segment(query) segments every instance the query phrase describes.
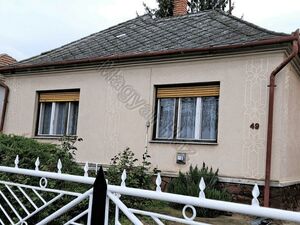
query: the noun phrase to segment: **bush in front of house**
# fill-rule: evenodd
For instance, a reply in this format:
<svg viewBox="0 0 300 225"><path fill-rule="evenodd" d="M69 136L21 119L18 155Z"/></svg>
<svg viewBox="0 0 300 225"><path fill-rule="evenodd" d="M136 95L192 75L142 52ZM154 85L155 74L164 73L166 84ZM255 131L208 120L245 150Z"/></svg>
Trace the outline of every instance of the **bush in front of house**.
<svg viewBox="0 0 300 225"><path fill-rule="evenodd" d="M150 156L147 151L142 156L142 160L140 164L139 161L135 156L135 155L127 146L127 148L113 157L111 161L110 165L106 172L106 177L109 184L120 185L122 181L121 178L123 171L126 170L126 180L125 182L127 187L138 188L149 190L153 189L153 184L152 180L153 172L151 172L151 164L149 160ZM137 198L126 196L122 196L121 198L124 203L131 208L145 208L149 204L151 204L151 201L144 199L142 200Z"/></svg>
<svg viewBox="0 0 300 225"><path fill-rule="evenodd" d="M59 158L62 163L62 173L66 173L76 175L83 175L83 170L74 160L74 152L76 149L74 146L75 140L68 138L62 138L60 145L51 144L38 142L32 139L14 135L10 135L0 134L0 166L6 166L13 167L15 166L14 162L17 155L19 156L19 168L30 169L35 170L35 162L38 156L40 163L39 170L53 172L57 172L57 164ZM51 188L59 190L67 190L81 193L90 188L80 184L48 179L48 183L47 188ZM28 185L39 186L39 178L6 173L0 173L0 180L13 182ZM63 206L71 200L67 197L64 198L43 210L27 221L28 224L35 224L39 221ZM48 224L64 224L72 214L76 215L80 213L85 203L84 202L77 208L76 208L67 215L64 215L54 222ZM16 188L12 188L31 212L35 210ZM16 208L18 205L3 184L0 188L7 197L13 202ZM28 193L39 207L42 204L37 197L30 191ZM47 200L49 200L55 196L49 193L40 191L40 194ZM22 216L25 213L19 206L18 210Z"/></svg>
<svg viewBox="0 0 300 225"><path fill-rule="evenodd" d="M206 198L211 199L226 201L230 201L231 199L230 195L225 191L217 188L218 178L218 174L219 170L213 171L212 167L209 169L204 162L200 170L197 166L190 166L189 171L185 173L179 172L179 177L173 178L168 187L168 192L178 194L198 197L200 192L199 185L202 176L204 180L206 185L205 194ZM209 209L201 208L196 208L197 216L204 217L215 217L224 214L224 212ZM171 203L171 206L175 208L181 208L182 205Z"/></svg>
<svg viewBox="0 0 300 225"><path fill-rule="evenodd" d="M60 145L45 143L38 142L33 139L15 135L10 135L0 134L0 164L3 166L9 166L14 167L14 162L17 155L19 156L19 167L29 169L35 169L35 160L39 157L40 164L39 169L44 171L55 172L57 171L57 164L59 158L62 162L62 172L72 174L78 174L82 175L82 168L74 161L74 157L76 148L74 146L75 141L73 139L65 137L61 138Z"/></svg>

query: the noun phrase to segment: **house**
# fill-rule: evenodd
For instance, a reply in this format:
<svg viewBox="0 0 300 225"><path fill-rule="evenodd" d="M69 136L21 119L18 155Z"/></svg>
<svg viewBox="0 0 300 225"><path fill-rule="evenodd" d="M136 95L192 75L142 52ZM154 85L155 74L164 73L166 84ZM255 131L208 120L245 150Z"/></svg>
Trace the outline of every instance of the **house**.
<svg viewBox="0 0 300 225"><path fill-rule="evenodd" d="M187 15L182 5L187 1L175 1L175 16L170 18L153 18L149 15L143 15L37 56L0 69L1 74L10 90L3 132L27 136L42 141L55 142L61 135L76 135L84 140L78 144L78 150L76 157L79 162L86 162L108 164L113 156L128 146L140 157L147 148L151 157L152 164L160 169L165 176L173 176L180 170L187 170L190 165L200 165L204 162L214 168L219 168L222 182L226 186L235 190L239 194L246 185L257 183L264 188L264 200L267 207L271 194L271 205L281 207L290 199L296 207L300 189L300 153L299 112L300 86L299 31L290 35L267 30L225 13L213 10ZM278 195L278 193L290 193L290 195Z"/></svg>
<svg viewBox="0 0 300 225"><path fill-rule="evenodd" d="M4 120L5 116L6 109L6 105L9 89L2 79L0 79L0 131L4 130L3 129ZM17 62L15 59L7 54L3 53L1 53L0 56L0 68L3 67L10 65Z"/></svg>
<svg viewBox="0 0 300 225"><path fill-rule="evenodd" d="M6 66L14 63L17 62L15 59L8 55L4 53L3 53L1 54L0 55L0 67Z"/></svg>

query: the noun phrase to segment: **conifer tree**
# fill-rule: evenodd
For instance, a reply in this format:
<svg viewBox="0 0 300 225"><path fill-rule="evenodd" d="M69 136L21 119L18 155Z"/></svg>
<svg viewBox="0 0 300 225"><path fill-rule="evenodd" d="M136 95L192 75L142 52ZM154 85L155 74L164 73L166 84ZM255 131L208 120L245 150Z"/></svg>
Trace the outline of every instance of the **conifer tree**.
<svg viewBox="0 0 300 225"><path fill-rule="evenodd" d="M188 0L188 7L187 12L190 13L196 13L205 10L216 9L220 10L225 11L226 8L229 0ZM158 4L158 8L152 9L149 7L144 3L144 5L146 12L160 18L173 16L173 0L156 0ZM234 6L230 6L230 8L229 12L231 12Z"/></svg>

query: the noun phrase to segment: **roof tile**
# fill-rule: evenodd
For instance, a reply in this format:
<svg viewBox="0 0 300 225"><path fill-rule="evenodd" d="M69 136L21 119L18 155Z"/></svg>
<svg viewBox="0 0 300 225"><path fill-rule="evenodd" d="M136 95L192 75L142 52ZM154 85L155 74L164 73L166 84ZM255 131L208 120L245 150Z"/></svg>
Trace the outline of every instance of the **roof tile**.
<svg viewBox="0 0 300 225"><path fill-rule="evenodd" d="M274 38L280 36L284 36L287 34L273 32L260 27L219 11L210 10L195 14L166 18L158 18L154 19L149 15L144 15L117 25L58 48L29 59L22 61L16 64L28 64L53 63L66 60L85 59L93 57L97 57L147 52L151 52L165 50L178 50L185 48L197 48L214 47L245 43L255 41Z"/></svg>

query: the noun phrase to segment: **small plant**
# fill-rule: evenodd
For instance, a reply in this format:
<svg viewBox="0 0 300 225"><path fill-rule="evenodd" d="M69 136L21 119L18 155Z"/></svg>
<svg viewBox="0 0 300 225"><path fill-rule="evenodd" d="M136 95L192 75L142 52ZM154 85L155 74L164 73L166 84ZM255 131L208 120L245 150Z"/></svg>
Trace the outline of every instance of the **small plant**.
<svg viewBox="0 0 300 225"><path fill-rule="evenodd" d="M124 169L127 172L126 185L130 187L137 188L151 189L151 178L152 174L150 172L150 167L151 163L147 160L151 157L146 151L143 155L143 159L141 165L135 165L138 161L133 152L127 147L124 151L119 153L111 159L111 164L107 171L107 176L109 183L113 184L120 185L121 181L121 175Z"/></svg>
<svg viewBox="0 0 300 225"><path fill-rule="evenodd" d="M153 188L152 180L151 178L153 174L150 170L151 164L149 161L150 156L146 151L143 155L141 164L138 164L138 160L133 152L127 147L124 151L119 153L111 159L111 164L107 171L106 177L107 177L109 184L120 185L121 183L121 176L124 169L126 170L127 174L126 182L126 186L134 188L141 188L149 190ZM140 199L125 196L121 198L127 206L133 207L142 208L150 202L141 201Z"/></svg>
<svg viewBox="0 0 300 225"><path fill-rule="evenodd" d="M193 196L199 196L199 184L202 176L204 180L206 185L205 193L207 198L226 201L230 201L230 196L227 192L223 190L219 190L217 187L218 179L218 170L214 171L211 167L210 169L203 163L201 170L197 167L190 166L189 171L185 173L179 172L179 176L171 181L168 187L168 192L173 193L184 195ZM197 215L203 217L215 217L224 213L216 210L212 210L203 208L197 208ZM179 208L182 206L174 203L170 205L175 208Z"/></svg>
<svg viewBox="0 0 300 225"><path fill-rule="evenodd" d="M70 157L74 157L76 155L77 147L76 148L75 144L77 141L79 142L83 141L83 139L76 136L64 136L59 139L60 144L60 148L64 150L70 154Z"/></svg>

